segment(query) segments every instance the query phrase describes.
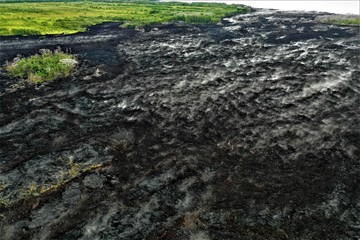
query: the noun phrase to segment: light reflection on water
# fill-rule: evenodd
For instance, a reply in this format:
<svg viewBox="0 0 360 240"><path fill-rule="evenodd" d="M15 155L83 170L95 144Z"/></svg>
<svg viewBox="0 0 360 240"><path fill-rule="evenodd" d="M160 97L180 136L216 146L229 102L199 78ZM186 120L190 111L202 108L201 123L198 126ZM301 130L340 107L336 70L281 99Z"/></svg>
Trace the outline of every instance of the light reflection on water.
<svg viewBox="0 0 360 240"><path fill-rule="evenodd" d="M251 6L257 8L269 8L285 10L315 11L329 12L333 13L350 14L360 14L360 3L358 0L332 1L308 1L310 0L304 1L256 1L258 0L247 1L237 0L239 1L229 0L176 0L183 2L220 2L232 4L243 4ZM169 0L162 0L165 1L171 1Z"/></svg>

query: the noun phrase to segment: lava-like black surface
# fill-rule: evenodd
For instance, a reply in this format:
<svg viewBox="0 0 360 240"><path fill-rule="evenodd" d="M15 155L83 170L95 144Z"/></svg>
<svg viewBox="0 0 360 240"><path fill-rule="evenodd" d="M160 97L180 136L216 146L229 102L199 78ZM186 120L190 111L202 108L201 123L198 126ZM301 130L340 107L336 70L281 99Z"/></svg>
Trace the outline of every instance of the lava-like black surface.
<svg viewBox="0 0 360 240"><path fill-rule="evenodd" d="M89 32L67 36L25 37L4 37L0 39L0 65L20 54L28 55L38 52L40 48L55 48L59 46L77 55L80 62L79 69L72 77L40 85L32 85L9 78L2 72L0 76L0 234L3 239L148 239L197 240L222 239L360 239L360 96L359 31L358 27L331 25L316 22L317 13L260 11L224 19L222 25L167 24L146 27L145 31L118 29L116 24L110 23L91 28Z"/></svg>

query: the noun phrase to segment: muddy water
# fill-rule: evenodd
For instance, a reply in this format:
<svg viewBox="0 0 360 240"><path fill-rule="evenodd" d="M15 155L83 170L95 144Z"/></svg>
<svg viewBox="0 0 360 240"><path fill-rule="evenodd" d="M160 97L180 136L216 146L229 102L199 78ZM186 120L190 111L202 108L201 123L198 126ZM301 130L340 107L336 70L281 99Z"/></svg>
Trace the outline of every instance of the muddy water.
<svg viewBox="0 0 360 240"><path fill-rule="evenodd" d="M267 11L223 19L223 25L199 26L176 24L147 27L144 32L132 30L119 30L113 23L99 26L84 34L39 38L1 38L1 65L20 51L30 55L42 47L70 49L81 60L80 71L69 78L42 85L29 85L1 74L0 141L1 236L6 239L254 239L360 239L360 123L360 93L359 42L358 27L317 24L315 14Z"/></svg>

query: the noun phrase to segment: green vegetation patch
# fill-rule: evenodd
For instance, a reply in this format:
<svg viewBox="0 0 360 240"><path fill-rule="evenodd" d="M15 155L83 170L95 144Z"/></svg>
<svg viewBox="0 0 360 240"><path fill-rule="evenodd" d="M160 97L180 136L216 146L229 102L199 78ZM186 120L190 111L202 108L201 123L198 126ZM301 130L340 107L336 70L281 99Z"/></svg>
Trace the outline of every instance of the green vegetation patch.
<svg viewBox="0 0 360 240"><path fill-rule="evenodd" d="M332 19L327 22L339 24L350 25L355 25L360 26L360 18L354 18L350 19L338 19L340 20Z"/></svg>
<svg viewBox="0 0 360 240"><path fill-rule="evenodd" d="M233 5L209 3L164 3L146 1L142 2L34 2L12 3L0 3L0 36L23 35L67 34L85 31L86 27L105 22L123 22L123 27L137 27L149 24L178 21L183 21L191 23L216 23L220 21L222 17L234 14L245 13L249 11L248 7L237 5Z"/></svg>
<svg viewBox="0 0 360 240"><path fill-rule="evenodd" d="M31 82L40 83L46 81L62 78L69 76L72 71L75 67L77 63L76 59L72 54L65 53L60 50L51 51L46 49L44 49L39 52L41 53L25 58L17 58L12 62L7 64L5 68L9 75L15 77L26 79Z"/></svg>
<svg viewBox="0 0 360 240"><path fill-rule="evenodd" d="M321 20L322 22L334 24L347 25L351 25L360 26L360 17L356 17L340 16L333 16L329 17L325 17L322 19Z"/></svg>

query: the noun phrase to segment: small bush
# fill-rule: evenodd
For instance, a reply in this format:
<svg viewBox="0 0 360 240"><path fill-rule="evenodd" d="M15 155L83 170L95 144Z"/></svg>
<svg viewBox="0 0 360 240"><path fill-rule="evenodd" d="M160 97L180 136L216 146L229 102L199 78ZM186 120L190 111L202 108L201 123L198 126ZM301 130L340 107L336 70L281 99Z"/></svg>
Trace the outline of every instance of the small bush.
<svg viewBox="0 0 360 240"><path fill-rule="evenodd" d="M12 62L7 64L5 68L9 75L12 76L21 78L26 79L31 82L35 82L40 83L46 81L62 78L69 76L71 72L75 67L77 63L76 59L73 55L63 52L59 49L54 51L44 49L39 52L41 53L25 58L17 58Z"/></svg>

